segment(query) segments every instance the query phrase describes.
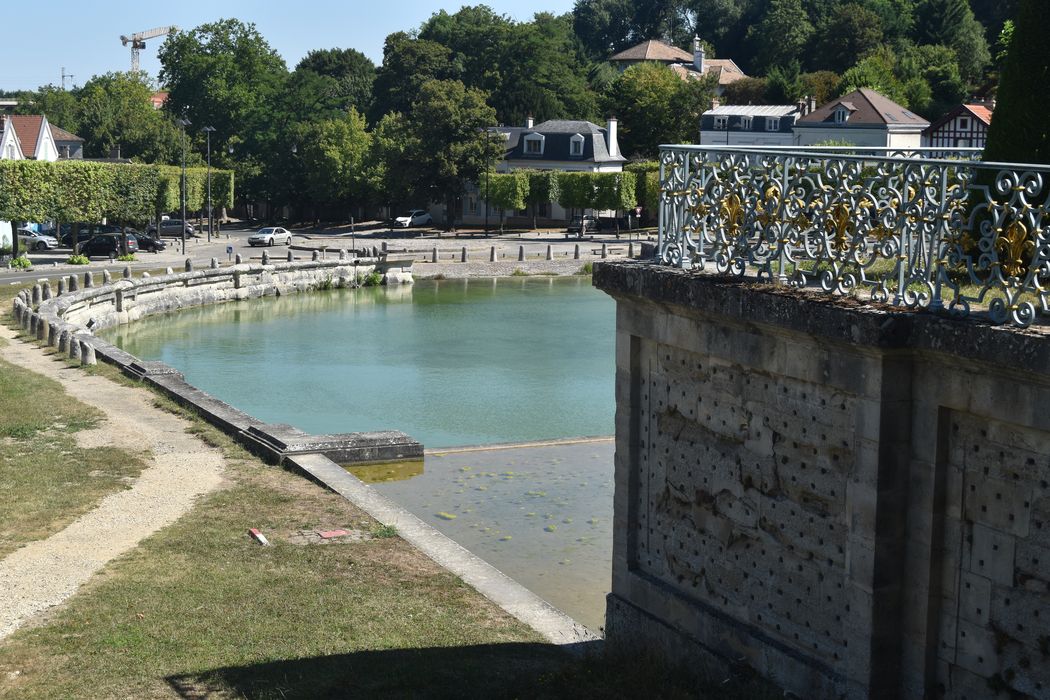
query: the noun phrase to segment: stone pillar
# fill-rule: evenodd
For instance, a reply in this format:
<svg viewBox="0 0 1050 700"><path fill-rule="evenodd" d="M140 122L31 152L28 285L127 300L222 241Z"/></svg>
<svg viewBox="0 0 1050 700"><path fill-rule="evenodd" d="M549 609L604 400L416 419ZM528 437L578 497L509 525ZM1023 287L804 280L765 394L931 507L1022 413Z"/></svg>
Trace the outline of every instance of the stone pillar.
<svg viewBox="0 0 1050 700"><path fill-rule="evenodd" d="M438 260L438 250L436 246L432 248L432 262L437 264Z"/></svg>
<svg viewBox="0 0 1050 700"><path fill-rule="evenodd" d="M525 259L525 250L523 245L519 245L518 260L519 261L524 261Z"/></svg>
<svg viewBox="0 0 1050 700"><path fill-rule="evenodd" d="M634 257L634 244L635 243L631 242L628 247L628 258L633 259Z"/></svg>
<svg viewBox="0 0 1050 700"><path fill-rule="evenodd" d="M167 275L171 275L174 274L173 268L169 266L169 267L166 268L165 272Z"/></svg>
<svg viewBox="0 0 1050 700"><path fill-rule="evenodd" d="M242 257L240 253L235 254L235 264L238 265L242 264Z"/></svg>
<svg viewBox="0 0 1050 700"><path fill-rule="evenodd" d="M184 268L186 272L193 272L193 263L191 258L186 258ZM265 251L264 253L264 264L265 262Z"/></svg>
<svg viewBox="0 0 1050 700"><path fill-rule="evenodd" d="M235 289L240 289L242 282L242 272L239 270L234 270L233 277L233 284Z"/></svg>
<svg viewBox="0 0 1050 700"><path fill-rule="evenodd" d="M46 301L52 299L52 292L50 282L49 280L45 280L42 284L42 301Z"/></svg>
<svg viewBox="0 0 1050 700"><path fill-rule="evenodd" d="M268 252L264 250L262 253L261 257L261 261L263 265L268 265L269 263L269 257Z"/></svg>
<svg viewBox="0 0 1050 700"><path fill-rule="evenodd" d="M372 250L372 257L378 258L379 256L379 251L377 247L373 245Z"/></svg>
<svg viewBox="0 0 1050 700"><path fill-rule="evenodd" d="M601 257L602 259L606 259L608 255L607 247L607 243L603 243L601 249Z"/></svg>
<svg viewBox="0 0 1050 700"><path fill-rule="evenodd" d="M341 248L339 250L339 258L337 258L341 261L345 261L347 256L346 255L346 250Z"/></svg>
<svg viewBox="0 0 1050 700"><path fill-rule="evenodd" d="M97 361L94 347L88 342L84 340L80 340L80 361L82 366L91 365L96 365Z"/></svg>
<svg viewBox="0 0 1050 700"><path fill-rule="evenodd" d="M84 274L84 288L92 288L95 286L94 281L94 273L90 271L86 271Z"/></svg>
<svg viewBox="0 0 1050 700"><path fill-rule="evenodd" d="M31 337L36 337L36 331L39 321L39 314L35 311L29 316L28 333Z"/></svg>
<svg viewBox="0 0 1050 700"><path fill-rule="evenodd" d="M126 280L132 279L132 272L129 266L125 266L122 272L122 278Z"/></svg>
<svg viewBox="0 0 1050 700"><path fill-rule="evenodd" d="M144 271L141 275L141 279L146 279L151 277L150 273L148 271Z"/></svg>
<svg viewBox="0 0 1050 700"><path fill-rule="evenodd" d="M219 262L217 258L216 257L212 257L210 261L210 269L218 269L219 267Z"/></svg>
<svg viewBox="0 0 1050 700"><path fill-rule="evenodd" d="M58 281L57 291L57 295L61 296L65 294L67 289L67 282L65 277L60 277Z"/></svg>
<svg viewBox="0 0 1050 700"><path fill-rule="evenodd" d="M62 328L59 333L57 348L60 353L68 355L69 351L69 342L72 334L68 328Z"/></svg>
<svg viewBox="0 0 1050 700"><path fill-rule="evenodd" d="M384 252L388 251L388 243L387 241L383 241L381 245Z"/></svg>
<svg viewBox="0 0 1050 700"><path fill-rule="evenodd" d="M32 292L32 305L35 307L39 305L42 299L42 286L38 283L33 285Z"/></svg>
<svg viewBox="0 0 1050 700"><path fill-rule="evenodd" d="M574 259L579 261L580 257L580 246L578 242L574 247Z"/></svg>
<svg viewBox="0 0 1050 700"><path fill-rule="evenodd" d="M294 258L292 250L288 250L287 253L287 262L292 263L290 262L294 262Z"/></svg>
<svg viewBox="0 0 1050 700"><path fill-rule="evenodd" d="M103 285L112 283L112 278L111 274L108 269L103 269Z"/></svg>
<svg viewBox="0 0 1050 700"><path fill-rule="evenodd" d="M550 261L553 260L553 254L552 245L548 244L546 251L546 260Z"/></svg>
<svg viewBox="0 0 1050 700"><path fill-rule="evenodd" d="M45 316L40 316L38 319L35 337L39 340L46 340L49 335L49 330L50 322Z"/></svg>
<svg viewBox="0 0 1050 700"><path fill-rule="evenodd" d="M75 292L79 290L79 281L77 275L69 275L68 282L68 288L67 286L69 292Z"/></svg>
<svg viewBox="0 0 1050 700"><path fill-rule="evenodd" d="M69 338L68 349L69 358L73 360L79 360L81 351L80 340L74 332Z"/></svg>
<svg viewBox="0 0 1050 700"><path fill-rule="evenodd" d="M314 262L318 261L320 258L319 252L317 250L313 250L311 258Z"/></svg>
<svg viewBox="0 0 1050 700"><path fill-rule="evenodd" d="M49 347L53 347L57 346L60 330L59 321L54 323L49 323L48 328L48 334L46 340Z"/></svg>
<svg viewBox="0 0 1050 700"><path fill-rule="evenodd" d="M461 252L461 262L467 262L468 256L467 250L466 246L463 246Z"/></svg>
<svg viewBox="0 0 1050 700"><path fill-rule="evenodd" d="M116 312L124 312L124 290L120 288L114 289L114 307Z"/></svg>
<svg viewBox="0 0 1050 700"><path fill-rule="evenodd" d="M496 262L497 260L497 253L496 248L495 246L491 246L490 251L490 262Z"/></svg>

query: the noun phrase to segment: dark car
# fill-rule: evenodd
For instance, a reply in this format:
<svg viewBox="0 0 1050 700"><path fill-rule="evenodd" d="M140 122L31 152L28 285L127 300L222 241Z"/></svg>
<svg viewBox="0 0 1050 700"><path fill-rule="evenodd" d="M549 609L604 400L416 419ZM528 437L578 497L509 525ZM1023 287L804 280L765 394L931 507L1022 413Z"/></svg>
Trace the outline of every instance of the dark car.
<svg viewBox="0 0 1050 700"><path fill-rule="evenodd" d="M133 236L137 241L138 249L142 251L157 253L167 248L166 243L162 240L137 231L129 231L129 237Z"/></svg>
<svg viewBox="0 0 1050 700"><path fill-rule="evenodd" d="M78 239L81 244L97 235L108 233L116 233L121 231L120 227L114 225L82 223L79 226ZM73 243L73 224L62 224L60 227L59 241L61 245L68 247L72 247Z"/></svg>
<svg viewBox="0 0 1050 700"><path fill-rule="evenodd" d="M80 253L88 257L98 256L121 255L121 235L114 233L104 233L96 236L80 245ZM134 234L128 234L127 239L127 253L133 254L139 251L138 241Z"/></svg>
<svg viewBox="0 0 1050 700"><path fill-rule="evenodd" d="M194 236L196 231L190 222L184 222L179 219L165 219L160 222L159 226L155 224L150 224L147 228L147 232L159 236L170 236L181 237L184 231L186 236Z"/></svg>
<svg viewBox="0 0 1050 700"><path fill-rule="evenodd" d="M599 230L599 220L594 215L586 215L582 216L575 216L567 227L568 234L574 234L578 237L583 237L589 232L594 232Z"/></svg>

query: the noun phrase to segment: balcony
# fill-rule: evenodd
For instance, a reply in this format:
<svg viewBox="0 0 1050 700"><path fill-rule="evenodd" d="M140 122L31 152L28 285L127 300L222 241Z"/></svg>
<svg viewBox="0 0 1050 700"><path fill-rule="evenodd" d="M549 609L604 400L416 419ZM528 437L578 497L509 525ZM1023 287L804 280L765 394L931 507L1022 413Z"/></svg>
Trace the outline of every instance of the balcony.
<svg viewBox="0 0 1050 700"><path fill-rule="evenodd" d="M673 145L661 147L658 262L692 270L747 277L902 307L965 316L978 311L994 323L1027 327L1047 316L1050 272L1050 165L979 162L979 149L915 149L906 151L847 147L759 148Z"/></svg>

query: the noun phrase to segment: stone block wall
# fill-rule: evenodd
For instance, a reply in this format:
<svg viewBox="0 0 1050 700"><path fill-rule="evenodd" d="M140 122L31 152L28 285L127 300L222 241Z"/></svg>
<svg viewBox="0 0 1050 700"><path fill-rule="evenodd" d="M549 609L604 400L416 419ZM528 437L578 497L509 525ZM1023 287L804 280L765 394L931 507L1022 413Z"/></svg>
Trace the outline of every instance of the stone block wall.
<svg viewBox="0 0 1050 700"><path fill-rule="evenodd" d="M748 666L803 697L989 697L997 690L1048 698L1048 636L1050 561L1046 531L1050 497L1050 342L1035 334L913 314L893 314L762 285L751 285L638 263L600 265L594 283L617 299L617 436L613 590L609 600L606 635L611 645L655 647L723 674Z"/></svg>

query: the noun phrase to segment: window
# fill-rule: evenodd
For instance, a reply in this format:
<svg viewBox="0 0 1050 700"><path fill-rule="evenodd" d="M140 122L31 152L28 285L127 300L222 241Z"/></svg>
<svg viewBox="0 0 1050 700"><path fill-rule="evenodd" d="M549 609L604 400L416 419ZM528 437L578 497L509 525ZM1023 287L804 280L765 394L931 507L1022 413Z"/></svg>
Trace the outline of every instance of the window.
<svg viewBox="0 0 1050 700"><path fill-rule="evenodd" d="M527 155L543 155L544 138L543 135L535 133L531 133L525 136L524 145L524 153Z"/></svg>
<svg viewBox="0 0 1050 700"><path fill-rule="evenodd" d="M474 196L470 196L468 199L468 213L474 215L478 215L478 198Z"/></svg>
<svg viewBox="0 0 1050 700"><path fill-rule="evenodd" d="M714 116L714 130L727 130L728 117L726 116Z"/></svg>
<svg viewBox="0 0 1050 700"><path fill-rule="evenodd" d="M840 106L833 112L834 122L837 124L841 124L846 123L849 117L849 111L845 106Z"/></svg>
<svg viewBox="0 0 1050 700"><path fill-rule="evenodd" d="M570 138L570 155L579 157L583 155L584 149L584 137L580 134L576 134Z"/></svg>
<svg viewBox="0 0 1050 700"><path fill-rule="evenodd" d="M745 116L740 118L740 129L745 130L750 130L752 127L752 118L749 116Z"/></svg>
<svg viewBox="0 0 1050 700"><path fill-rule="evenodd" d="M779 131L780 125L780 119L776 117L766 117L765 122L765 128L767 132L774 132Z"/></svg>
<svg viewBox="0 0 1050 700"><path fill-rule="evenodd" d="M970 139L955 139L955 147L970 147L971 143Z"/></svg>
<svg viewBox="0 0 1050 700"><path fill-rule="evenodd" d="M958 122L958 126L959 130L966 131L970 129L970 121L968 117L959 117Z"/></svg>

